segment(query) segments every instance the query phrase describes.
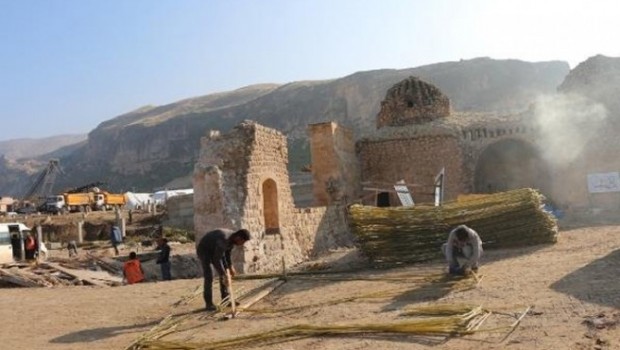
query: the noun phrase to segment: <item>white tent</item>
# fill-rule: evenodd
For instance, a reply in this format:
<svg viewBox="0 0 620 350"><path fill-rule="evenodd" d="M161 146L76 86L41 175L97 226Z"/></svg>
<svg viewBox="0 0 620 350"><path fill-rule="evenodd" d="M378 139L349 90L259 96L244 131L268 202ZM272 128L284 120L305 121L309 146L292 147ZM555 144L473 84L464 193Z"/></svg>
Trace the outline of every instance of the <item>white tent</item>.
<svg viewBox="0 0 620 350"><path fill-rule="evenodd" d="M140 209L147 209L148 203L153 203L154 199L153 198L153 194L149 193L140 193L126 192L125 195L127 202L125 206L126 209L133 209L131 210Z"/></svg>
<svg viewBox="0 0 620 350"><path fill-rule="evenodd" d="M159 205L164 205L169 198L176 196L182 195L193 194L193 188L189 188L191 189L184 189L170 190L158 191L154 193L152 198L158 206Z"/></svg>

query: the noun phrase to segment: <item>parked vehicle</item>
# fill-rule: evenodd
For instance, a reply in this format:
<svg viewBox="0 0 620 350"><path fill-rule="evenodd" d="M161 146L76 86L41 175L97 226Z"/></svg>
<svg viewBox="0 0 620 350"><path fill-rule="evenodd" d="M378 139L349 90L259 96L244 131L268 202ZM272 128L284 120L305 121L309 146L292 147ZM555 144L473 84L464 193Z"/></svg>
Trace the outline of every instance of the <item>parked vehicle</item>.
<svg viewBox="0 0 620 350"><path fill-rule="evenodd" d="M0 264L9 263L25 259L25 250L24 241L28 234L28 233L33 234L31 230L22 223L15 222L13 223L0 223ZM38 250L40 258L47 258L48 254L47 248L45 246L42 242L38 242Z"/></svg>
<svg viewBox="0 0 620 350"><path fill-rule="evenodd" d="M34 214L38 213L38 209L36 207L32 206L24 206L24 207L17 208L15 212L18 214Z"/></svg>
<svg viewBox="0 0 620 350"><path fill-rule="evenodd" d="M124 194L119 194L111 193L104 191L103 190L104 199L104 203L106 207L106 209L120 208L124 206L127 202L126 198Z"/></svg>
<svg viewBox="0 0 620 350"><path fill-rule="evenodd" d="M117 208L121 208L127 203L126 198L124 194L118 194L110 193L105 191L101 191L97 190L94 194L96 203L96 210L103 210L103 211L116 209Z"/></svg>
<svg viewBox="0 0 620 350"><path fill-rule="evenodd" d="M60 195L50 196L46 199L45 210L50 213L67 212L87 212L93 210L110 210L123 207L126 203L126 198L124 194L116 194L96 189L94 191L75 193L64 193Z"/></svg>
<svg viewBox="0 0 620 350"><path fill-rule="evenodd" d="M87 193L65 193L47 197L45 205L46 211L51 213L78 212L88 212L104 206L103 198L99 198L92 192Z"/></svg>

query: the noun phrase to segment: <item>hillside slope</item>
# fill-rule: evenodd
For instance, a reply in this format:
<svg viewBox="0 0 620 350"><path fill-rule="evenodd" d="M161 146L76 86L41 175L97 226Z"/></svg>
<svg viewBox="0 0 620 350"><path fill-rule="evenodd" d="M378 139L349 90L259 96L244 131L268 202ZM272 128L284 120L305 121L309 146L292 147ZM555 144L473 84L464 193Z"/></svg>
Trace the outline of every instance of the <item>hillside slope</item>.
<svg viewBox="0 0 620 350"><path fill-rule="evenodd" d="M306 137L308 124L333 120L351 128L359 135L374 131L376 114L388 88L411 74L438 85L451 100L453 110L507 113L523 110L539 95L554 92L569 71L568 64L560 61L535 63L512 60L494 60L487 57L456 62L448 62L401 70L386 69L356 73L339 79L295 82L279 86L271 84L251 86L233 91L189 99L158 107L145 107L102 123L88 135L88 142L60 160L66 175L59 180L58 188L72 187L95 181L106 181L110 190L132 190L149 191L174 179L191 173L199 150L199 140L210 128L226 131L244 119L251 119L284 132L289 138L290 169L296 170L309 161ZM0 194L21 187L15 186L8 187L0 179Z"/></svg>

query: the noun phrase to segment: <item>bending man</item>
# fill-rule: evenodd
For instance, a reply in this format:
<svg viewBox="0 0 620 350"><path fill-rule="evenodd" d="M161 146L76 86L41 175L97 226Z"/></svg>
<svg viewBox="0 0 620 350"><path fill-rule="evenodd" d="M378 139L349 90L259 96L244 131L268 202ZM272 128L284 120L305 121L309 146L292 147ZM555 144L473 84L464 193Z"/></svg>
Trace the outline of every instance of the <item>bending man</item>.
<svg viewBox="0 0 620 350"><path fill-rule="evenodd" d="M219 276L221 297L223 301L229 294L226 276L227 269L232 276L236 275L231 260L231 251L234 246L241 246L250 239L250 235L249 231L242 229L235 232L227 229L216 229L205 234L197 245L197 254L201 262L204 278L203 296L206 306L206 311L216 311L217 309L213 302L212 290L213 274L211 268L212 264Z"/></svg>
<svg viewBox="0 0 620 350"><path fill-rule="evenodd" d="M479 262L482 252L482 242L477 232L465 225L459 225L449 233L448 241L442 245L442 251L446 258L449 265L449 273L455 275L465 275L470 269L476 273L479 266Z"/></svg>

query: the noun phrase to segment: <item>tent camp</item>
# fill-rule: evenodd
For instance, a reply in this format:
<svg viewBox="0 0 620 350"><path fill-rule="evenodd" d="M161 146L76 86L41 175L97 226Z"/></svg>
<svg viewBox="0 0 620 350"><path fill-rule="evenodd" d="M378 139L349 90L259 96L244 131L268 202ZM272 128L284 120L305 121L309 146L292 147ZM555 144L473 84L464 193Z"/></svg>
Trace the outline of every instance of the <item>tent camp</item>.
<svg viewBox="0 0 620 350"><path fill-rule="evenodd" d="M137 210L143 209L147 209L148 205L153 202L153 194L149 193L140 193L126 192L125 195L127 202L125 206L126 209Z"/></svg>
<svg viewBox="0 0 620 350"><path fill-rule="evenodd" d="M154 200L156 205L165 205L167 200L172 197L182 195L193 194L193 188L189 188L191 189L186 189L168 190L158 191L153 194L152 200Z"/></svg>

